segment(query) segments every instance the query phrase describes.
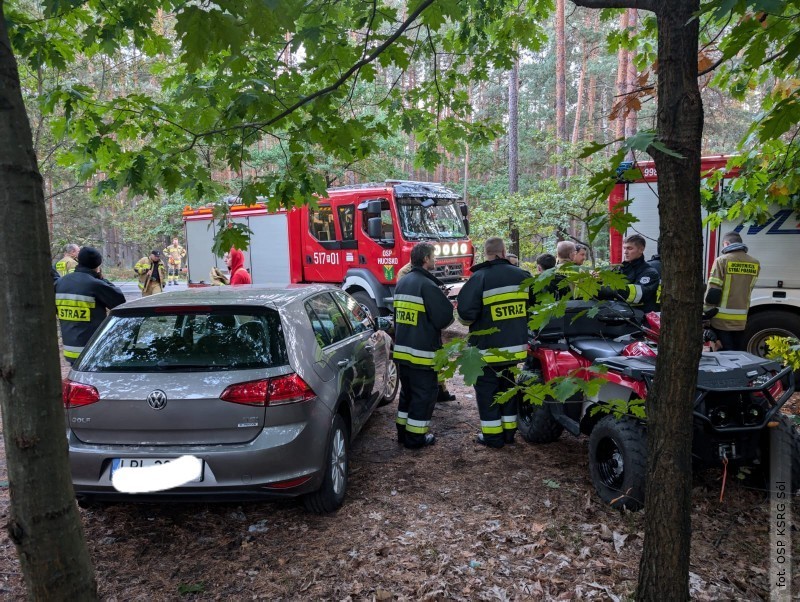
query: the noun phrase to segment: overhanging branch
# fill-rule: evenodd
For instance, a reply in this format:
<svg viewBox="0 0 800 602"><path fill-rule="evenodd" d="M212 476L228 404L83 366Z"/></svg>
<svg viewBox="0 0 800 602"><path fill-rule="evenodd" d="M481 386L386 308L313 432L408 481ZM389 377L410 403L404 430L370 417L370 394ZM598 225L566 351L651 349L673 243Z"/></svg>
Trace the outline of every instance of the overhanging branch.
<svg viewBox="0 0 800 602"><path fill-rule="evenodd" d="M618 8L624 8L639 9L656 12L657 3L656 0L571 0L572 3L578 6L595 9Z"/></svg>

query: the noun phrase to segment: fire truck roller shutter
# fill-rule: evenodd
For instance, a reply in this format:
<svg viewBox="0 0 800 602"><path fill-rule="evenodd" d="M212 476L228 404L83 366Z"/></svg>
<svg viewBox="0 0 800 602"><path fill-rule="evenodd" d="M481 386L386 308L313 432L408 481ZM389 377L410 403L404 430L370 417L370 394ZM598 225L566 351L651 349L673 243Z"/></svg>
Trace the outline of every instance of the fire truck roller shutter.
<svg viewBox="0 0 800 602"><path fill-rule="evenodd" d="M348 270L345 276L345 280L342 284L342 289L351 294L360 303L370 310L373 316L377 318L380 315L389 315L391 308L390 304L386 299L391 297L391 291L387 286L379 282L375 276L369 270L356 268Z"/></svg>
<svg viewBox="0 0 800 602"><path fill-rule="evenodd" d="M288 225L288 219L285 213L250 216L249 225L252 232L251 243L251 249L253 258L251 275L254 283L261 284L287 284L291 282L289 255L286 250L290 248Z"/></svg>

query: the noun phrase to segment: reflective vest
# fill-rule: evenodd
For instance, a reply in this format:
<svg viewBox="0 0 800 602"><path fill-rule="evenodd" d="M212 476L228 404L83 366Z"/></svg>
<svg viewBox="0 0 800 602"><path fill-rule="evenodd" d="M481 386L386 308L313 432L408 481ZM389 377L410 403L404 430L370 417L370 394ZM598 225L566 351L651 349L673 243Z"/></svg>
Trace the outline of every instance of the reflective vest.
<svg viewBox="0 0 800 602"><path fill-rule="evenodd" d="M55 268L60 276L65 276L66 274L74 272L74 271L78 265L78 263L76 259L68 255L64 255L64 257L55 264Z"/></svg>
<svg viewBox="0 0 800 602"><path fill-rule="evenodd" d="M743 245L737 245L734 250L726 251L735 245L729 245L715 261L708 282L708 289L715 288L722 288L722 297L717 314L712 318L711 323L712 328L725 331L741 331L745 329L747 315L750 304L751 295L760 271L760 264L758 260L747 254L747 248Z"/></svg>
<svg viewBox="0 0 800 602"><path fill-rule="evenodd" d="M499 258L476 265L471 268L473 274L462 288L458 296L457 312L460 321L469 326L470 333L496 328L498 332L470 337L470 344L479 349L485 362L495 366L511 365L521 362L526 358L528 346L528 310L530 303L530 291L520 285L531 276L525 271L511 264L507 259Z"/></svg>
<svg viewBox="0 0 800 602"><path fill-rule="evenodd" d="M180 245L174 246L170 245L163 250L162 255L167 258L169 264L179 266L181 263L182 258L186 257L186 252L185 248Z"/></svg>

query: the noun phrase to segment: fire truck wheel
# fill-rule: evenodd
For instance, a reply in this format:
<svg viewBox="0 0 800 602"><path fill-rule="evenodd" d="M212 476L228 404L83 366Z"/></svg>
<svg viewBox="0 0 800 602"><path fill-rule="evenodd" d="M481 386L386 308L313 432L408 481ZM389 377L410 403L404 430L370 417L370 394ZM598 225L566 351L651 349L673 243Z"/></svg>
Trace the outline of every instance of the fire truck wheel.
<svg viewBox="0 0 800 602"><path fill-rule="evenodd" d="M335 512L343 503L347 489L349 465L349 434L344 419L338 413L334 418L327 450L323 466L325 471L322 485L319 490L304 496L304 503L307 510L317 514L323 514Z"/></svg>
<svg viewBox="0 0 800 602"><path fill-rule="evenodd" d="M386 377L386 392L379 402L378 406L381 407L392 403L396 397L399 390L399 376L396 362L390 360Z"/></svg>
<svg viewBox="0 0 800 602"><path fill-rule="evenodd" d="M352 296L371 317L375 320L381 315L376 303L368 293L364 291L357 291L352 294Z"/></svg>
<svg viewBox="0 0 800 602"><path fill-rule="evenodd" d="M767 352L766 343L767 338L774 336L792 336L800 338L800 316L788 311L773 311L762 313L757 313L747 319L744 337L746 344L746 350L751 353L765 358Z"/></svg>
<svg viewBox="0 0 800 602"><path fill-rule="evenodd" d="M626 508L634 511L643 508L646 479L646 427L642 422L628 417L616 418L611 414L601 419L593 429L589 439L589 469L592 482L601 499L615 509Z"/></svg>

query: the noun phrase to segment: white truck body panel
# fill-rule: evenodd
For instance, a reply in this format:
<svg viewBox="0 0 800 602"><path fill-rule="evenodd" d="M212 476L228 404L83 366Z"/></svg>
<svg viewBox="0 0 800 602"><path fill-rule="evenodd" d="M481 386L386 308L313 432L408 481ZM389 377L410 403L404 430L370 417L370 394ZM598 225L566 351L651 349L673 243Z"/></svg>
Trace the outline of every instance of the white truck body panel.
<svg viewBox="0 0 800 602"><path fill-rule="evenodd" d="M285 285L290 283L289 248L289 236L286 213L256 215L236 218L234 222L246 224L253 232L249 249L244 251L245 259L244 267L249 271L254 284L266 284ZM222 260L211 252L216 231L215 221L207 216L203 219L189 219L185 221L186 230L187 252L189 259L189 282L210 284L210 268L216 267L227 273L227 267ZM258 258L255 264L251 259L252 255Z"/></svg>

